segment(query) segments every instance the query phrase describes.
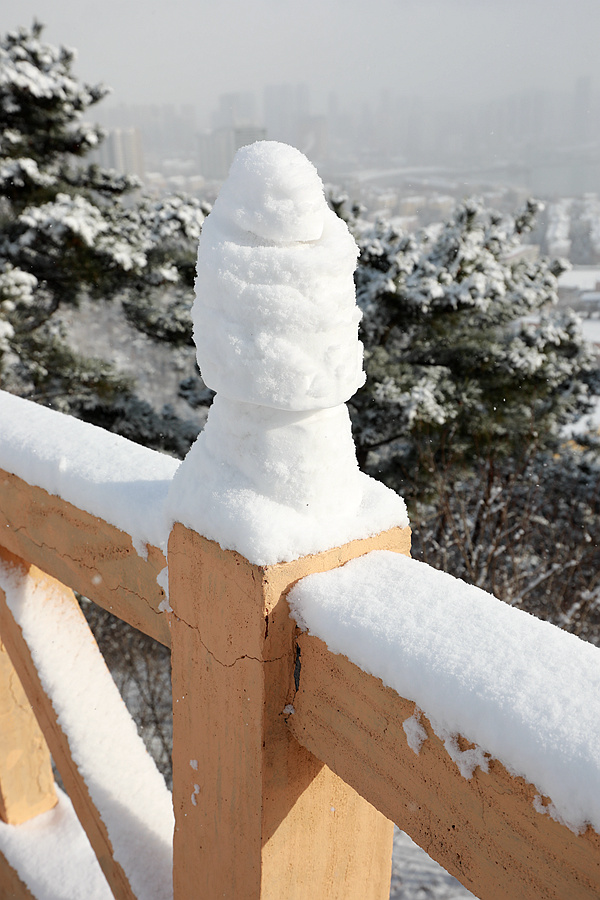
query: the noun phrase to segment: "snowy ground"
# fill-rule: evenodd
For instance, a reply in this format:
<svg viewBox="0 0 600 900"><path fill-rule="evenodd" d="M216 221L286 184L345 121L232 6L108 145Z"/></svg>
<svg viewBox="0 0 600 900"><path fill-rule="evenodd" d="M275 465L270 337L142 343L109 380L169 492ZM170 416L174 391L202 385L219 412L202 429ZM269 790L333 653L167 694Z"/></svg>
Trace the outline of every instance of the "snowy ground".
<svg viewBox="0 0 600 900"><path fill-rule="evenodd" d="M390 900L464 900L475 897L453 877L434 861L403 832L395 829Z"/></svg>

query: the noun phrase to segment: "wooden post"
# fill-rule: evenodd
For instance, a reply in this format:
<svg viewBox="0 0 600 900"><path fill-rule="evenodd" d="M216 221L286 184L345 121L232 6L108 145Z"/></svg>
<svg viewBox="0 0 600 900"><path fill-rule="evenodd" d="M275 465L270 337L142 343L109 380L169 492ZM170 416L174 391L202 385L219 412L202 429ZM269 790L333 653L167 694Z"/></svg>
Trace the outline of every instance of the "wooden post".
<svg viewBox="0 0 600 900"><path fill-rule="evenodd" d="M222 550L219 546L176 523L169 542L170 602L173 608L172 647L174 723L174 804L176 820L174 851L175 900L230 898L251 900L387 900L389 894L393 825L295 740L284 721L290 715L302 661L295 653L295 626L284 597L291 585L308 573L330 569L375 548L409 552L409 529L397 529L317 555L268 567L254 566L236 552Z"/></svg>
<svg viewBox="0 0 600 900"><path fill-rule="evenodd" d="M48 747L4 645L0 639L0 820L10 824L20 824L54 807L57 801Z"/></svg>

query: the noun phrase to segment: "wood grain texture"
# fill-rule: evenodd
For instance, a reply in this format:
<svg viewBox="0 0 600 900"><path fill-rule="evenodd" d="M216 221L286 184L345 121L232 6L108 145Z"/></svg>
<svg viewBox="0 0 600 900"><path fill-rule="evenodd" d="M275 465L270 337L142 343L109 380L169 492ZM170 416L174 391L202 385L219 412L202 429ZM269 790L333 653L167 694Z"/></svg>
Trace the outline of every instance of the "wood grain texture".
<svg viewBox="0 0 600 900"><path fill-rule="evenodd" d="M287 717L288 727L297 740L402 829L481 900L596 900L600 895L600 836L589 828L580 836L533 808L536 789L521 778L512 777L498 761L491 760L488 774L478 768L470 780L464 779L425 717L421 717L428 736L417 755L408 745L402 723L413 715L416 707L342 656L331 653L321 640L300 632L296 638L301 655L300 686L292 701L295 712ZM462 740L462 750L470 745Z"/></svg>
<svg viewBox="0 0 600 900"><path fill-rule="evenodd" d="M175 812L174 873L176 899L233 897L242 900L387 900L389 893L393 825L294 739L285 725L284 709L294 693L294 624L284 595L303 575L332 568L371 549L409 548L409 531L400 529L315 556L267 567L254 566L242 557L176 524L169 545L169 595L173 607L174 805Z"/></svg>
<svg viewBox="0 0 600 900"><path fill-rule="evenodd" d="M57 801L49 751L46 742L5 647L0 640L0 820L16 826L54 807Z"/></svg>
<svg viewBox="0 0 600 900"><path fill-rule="evenodd" d="M166 564L164 554L156 547L148 546L148 559L143 559L134 549L129 535L40 488L32 486L18 477L0 470L0 544L15 555L32 563L58 580L92 600L102 607L165 645L170 646L168 614L159 612L159 605L166 597L155 579Z"/></svg>
<svg viewBox="0 0 600 900"><path fill-rule="evenodd" d="M136 900L122 867L114 858L112 845L105 825L90 796L86 783L71 755L68 737L61 727L50 698L45 691L25 639L6 602L4 591L0 587L0 633L29 701L32 706L77 815L86 833L116 900ZM43 588L46 583L52 592L64 591L66 602L70 602L87 626L73 592L34 567L21 562L5 551L0 551L0 558L14 566L19 564L24 574Z"/></svg>

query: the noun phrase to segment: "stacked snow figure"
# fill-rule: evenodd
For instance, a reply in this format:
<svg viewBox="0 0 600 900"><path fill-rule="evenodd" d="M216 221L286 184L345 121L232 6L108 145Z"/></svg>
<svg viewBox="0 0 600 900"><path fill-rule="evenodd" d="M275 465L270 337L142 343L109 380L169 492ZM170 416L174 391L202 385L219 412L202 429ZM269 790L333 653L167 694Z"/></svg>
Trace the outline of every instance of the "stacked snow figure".
<svg viewBox="0 0 600 900"><path fill-rule="evenodd" d="M271 563L327 548L364 534L364 512L383 514L383 527L406 523L403 501L359 472L346 402L363 383L362 346L358 338L359 310L356 304L353 277L358 251L345 223L327 206L321 181L313 165L295 148L275 142L259 142L239 150L225 184L203 229L199 245L193 324L199 366L205 383L217 392L205 428L176 475L171 494L172 516L259 564ZM381 530L379 521L365 531Z"/></svg>

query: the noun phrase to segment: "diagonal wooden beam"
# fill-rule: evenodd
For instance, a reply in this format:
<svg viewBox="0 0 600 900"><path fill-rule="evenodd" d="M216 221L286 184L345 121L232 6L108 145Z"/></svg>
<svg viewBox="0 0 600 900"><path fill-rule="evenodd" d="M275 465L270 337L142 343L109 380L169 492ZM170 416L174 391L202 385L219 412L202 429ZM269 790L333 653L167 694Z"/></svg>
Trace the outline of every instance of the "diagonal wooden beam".
<svg viewBox="0 0 600 900"><path fill-rule="evenodd" d="M5 647L0 638L0 819L6 823L14 825L20 824L54 807L57 801L49 751L46 742Z"/></svg>
<svg viewBox="0 0 600 900"><path fill-rule="evenodd" d="M72 756L67 736L59 723L57 715L40 679L28 645L6 602L6 595L0 586L0 631L13 663L30 702L34 709L68 793L95 852L105 875L116 897L125 900L136 900L122 868L113 858L113 849L106 827L92 801L86 784ZM23 576L27 577L29 567L5 553L0 553L0 559L21 568ZM77 603L71 591L62 588L71 595L73 604ZM40 580L46 577L39 573Z"/></svg>
<svg viewBox="0 0 600 900"><path fill-rule="evenodd" d="M0 900L37 900L34 896L23 882L14 868L11 866L2 853L0 853Z"/></svg>
<svg viewBox="0 0 600 900"><path fill-rule="evenodd" d="M115 686L109 703L93 696L78 697L77 692L58 687L62 679L54 683L54 674L46 672L44 682L37 669L40 647L35 646L36 658L26 636L10 607L4 588L0 585L0 632L30 703L34 710L74 808L92 846L116 900L134 900L135 894L129 879L144 883L153 876L157 887L156 897L169 898L171 881L170 832L166 844L159 832L163 821L146 819L146 810L150 803L153 817L161 813L165 798L154 782L159 779L170 809L170 798L155 768L149 761L141 743L136 778L144 781L131 786L132 798L115 793L113 773L117 777L122 744L117 742L119 735L130 744L131 737L122 733L122 715L128 716ZM3 583L16 572L20 584L31 584L37 598L53 598L50 613L68 626L68 634L78 636L72 652L86 662L87 671L98 675L98 665L105 666L72 591L37 569L0 550L0 561L4 564ZM75 759L69 722L86 714L87 708L96 704L106 712L112 709L111 721L93 721L94 734L85 737L86 742L95 740L103 749L102 758L110 762L98 773L80 746ZM127 873L119 860L123 834L141 843L135 860L128 856ZM117 845L112 834L116 828L121 836ZM60 665L51 646L52 661ZM61 659L72 650L61 650ZM55 647L58 639L53 635L52 643ZM117 816L118 826L110 824ZM155 865L154 875L147 870ZM107 685L102 685L102 693L106 693Z"/></svg>
<svg viewBox="0 0 600 900"><path fill-rule="evenodd" d="M165 645L170 646L169 616L158 609L165 600L164 592L155 579L166 565L164 554L157 547L147 546L148 558L144 559L136 551L128 534L38 487L31 485L14 475L0 469L0 545L22 559L26 559L42 570L95 602L102 607Z"/></svg>
<svg viewBox="0 0 600 900"><path fill-rule="evenodd" d="M427 735L418 755L410 747L402 724L415 714L415 706L343 656L331 653L321 640L301 632L297 637L299 656L298 689L292 701L293 713L287 716L287 725L299 742L402 829L481 900L596 900L600 895L600 836L589 828L579 836L533 807L536 789L521 778L512 776L499 761L491 760L487 774L478 768L469 781L463 777L424 716L421 721Z"/></svg>

